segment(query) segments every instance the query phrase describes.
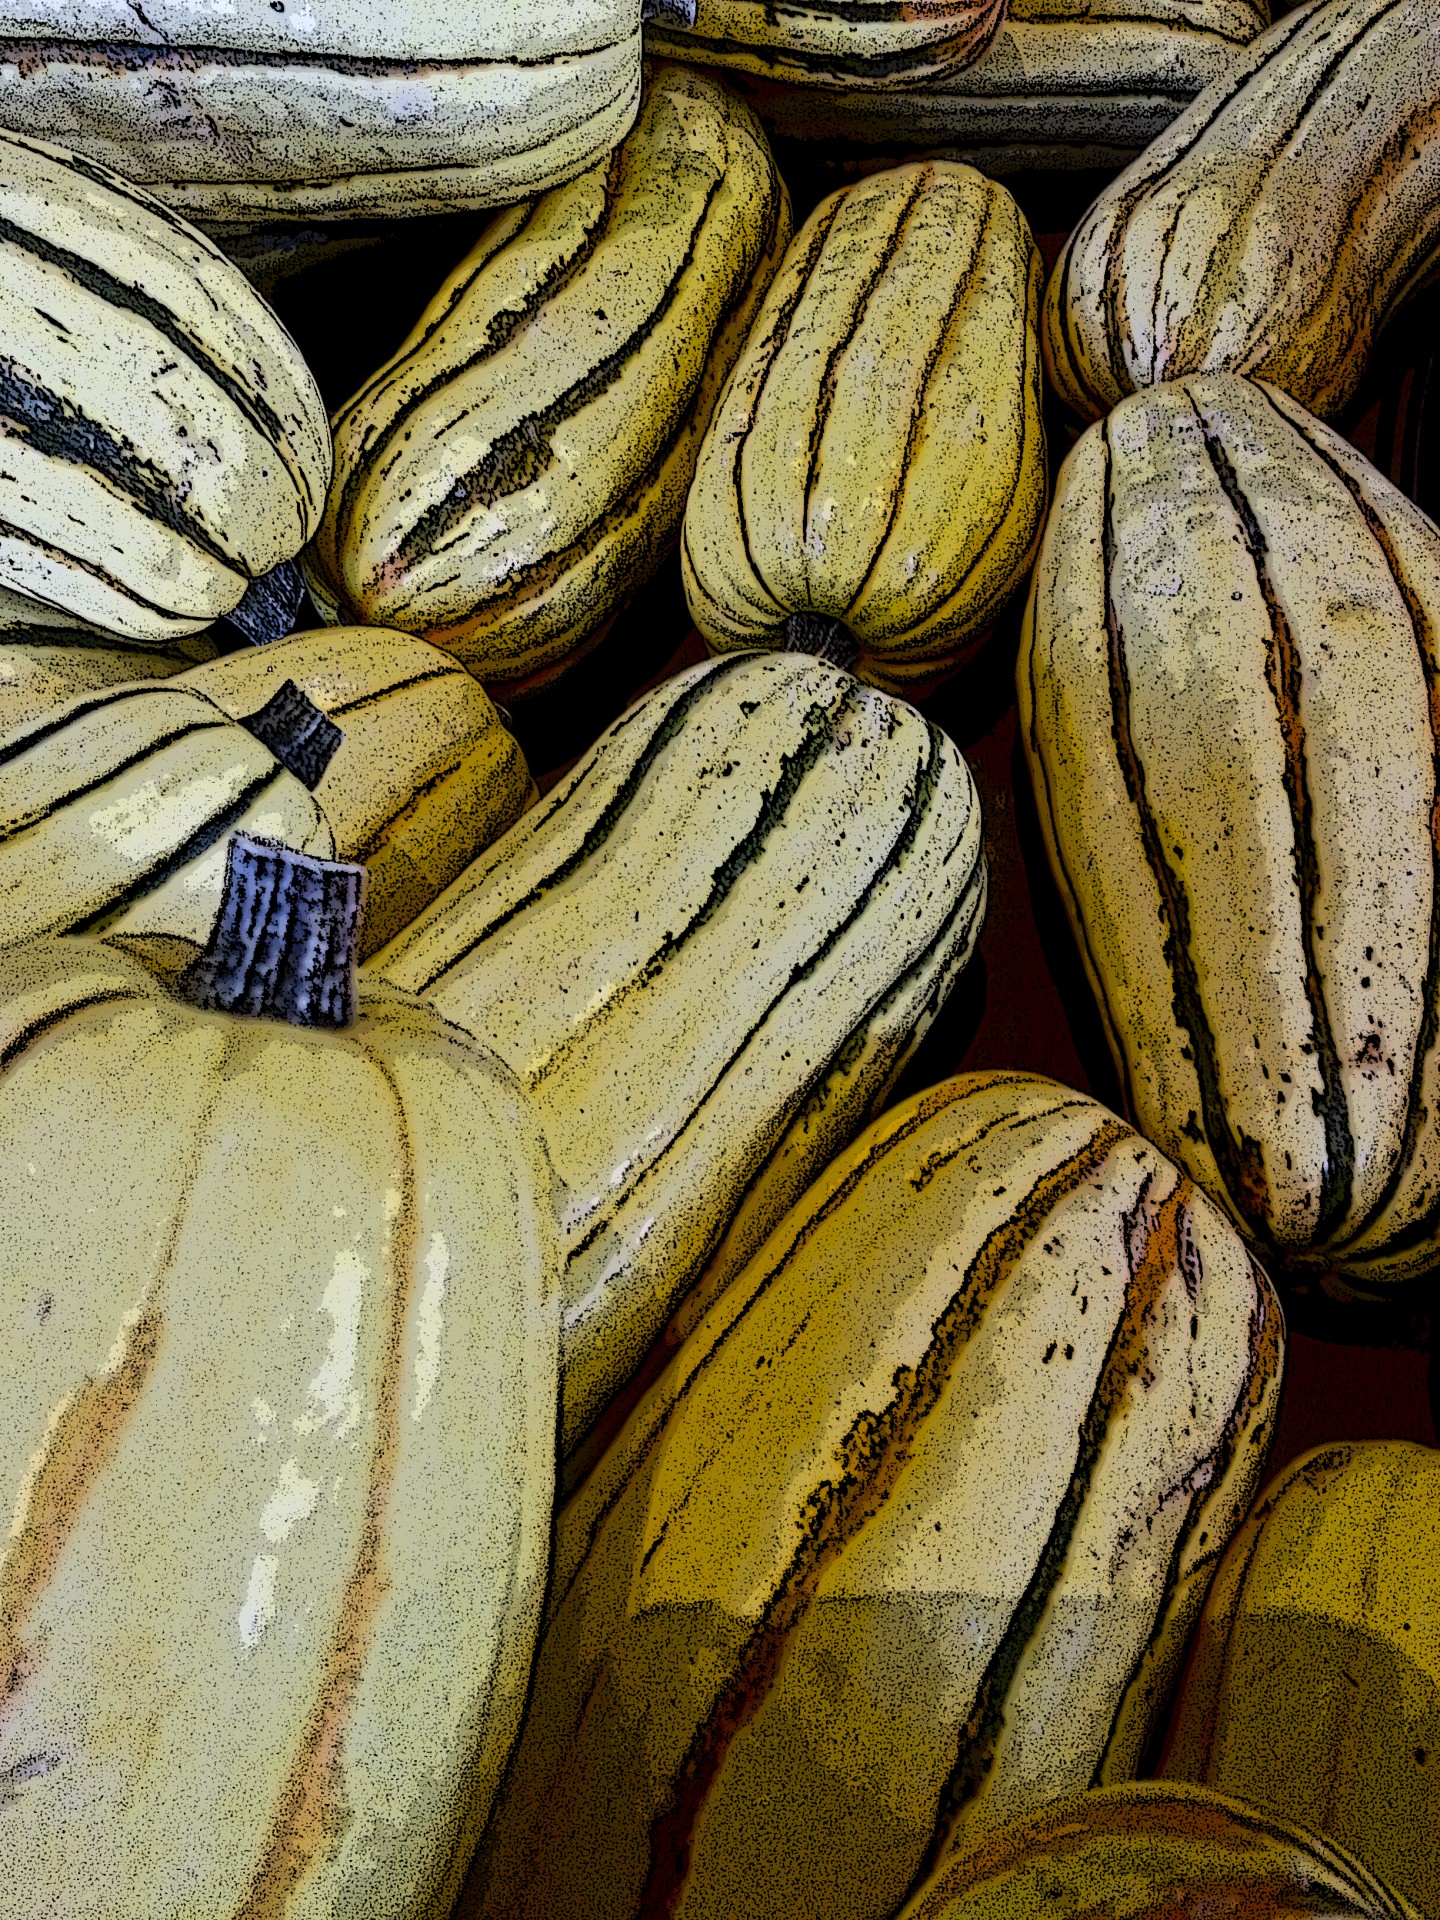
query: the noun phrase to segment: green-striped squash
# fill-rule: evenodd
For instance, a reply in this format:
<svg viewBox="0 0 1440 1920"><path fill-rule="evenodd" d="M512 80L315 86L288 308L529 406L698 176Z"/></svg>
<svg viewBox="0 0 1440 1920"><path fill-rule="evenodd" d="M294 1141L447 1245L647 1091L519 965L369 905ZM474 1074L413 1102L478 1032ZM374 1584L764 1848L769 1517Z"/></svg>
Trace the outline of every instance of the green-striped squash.
<svg viewBox="0 0 1440 1920"><path fill-rule="evenodd" d="M806 143L820 166L847 166L918 148L975 166L990 176L1032 169L1112 169L1130 162L1163 131L1202 89L1230 70L1239 50L1270 22L1267 0L1083 0L1056 8L1046 0L1013 0L1006 19L983 58L969 67L886 90L806 88L747 74L735 74L735 82L773 136Z"/></svg>
<svg viewBox="0 0 1440 1920"><path fill-rule="evenodd" d="M87 630L38 625L0 633L0 738L82 694L101 691L133 680L170 677L213 657L218 648L204 635L185 637L148 648L115 645Z"/></svg>
<svg viewBox="0 0 1440 1920"><path fill-rule="evenodd" d="M898 5L892 0L795 0L781 7L771 0L698 0L694 24L681 25L659 8L647 32L657 48L678 59L775 76L809 87L891 88L969 66L986 51L1006 15L1006 0L926 0L922 5Z"/></svg>
<svg viewBox="0 0 1440 1920"><path fill-rule="evenodd" d="M184 680L237 720L255 714L289 679L342 730L343 738L313 792L334 833L337 858L365 863L367 877L361 955L387 942L508 827L537 795L523 753L481 686L451 656L411 636L365 627L315 630L235 652L185 673Z"/></svg>
<svg viewBox="0 0 1440 1920"><path fill-rule="evenodd" d="M44 603L54 617L144 643L197 632L237 605L250 581L295 554L316 528L331 470L330 436L318 388L289 336L240 271L199 232L137 187L82 156L12 133L0 133L4 216L0 224L0 407L5 429L0 484L0 625L24 621L27 601Z"/></svg>
<svg viewBox="0 0 1440 1920"><path fill-rule="evenodd" d="M71 145L147 186L175 207L205 222L332 218L487 207L521 198L578 174L622 138L634 115L640 85L640 0L533 0L521 10L498 0L307 0L304 6L264 0L199 5L187 0L9 0L0 10L0 123Z"/></svg>
<svg viewBox="0 0 1440 1920"><path fill-rule="evenodd" d="M1313 1827L1353 1851L1428 1914L1440 1913L1440 1451L1410 1443L1387 1441L1324 1446L1295 1461L1272 1483L1230 1546L1207 1600L1162 1771L1172 1778L1201 1782Z"/></svg>
<svg viewBox="0 0 1440 1920"><path fill-rule="evenodd" d="M618 720L574 771L369 964L495 1049L519 1074L538 1107L565 1192L566 1271L562 1328L562 1443L568 1451L642 1359L674 1307L708 1262L712 1287L736 1269L827 1158L866 1123L971 953L983 914L986 880L977 797L967 767L949 739L910 708L803 654L756 654L705 662L665 682Z"/></svg>
<svg viewBox="0 0 1440 1920"><path fill-rule="evenodd" d="M1355 1858L1316 1835L1265 1814L1242 1801L1190 1787L1135 1783L1078 1796L1046 1809L942 1867L896 1920L1056 1920L1421 1920L1410 1904Z"/></svg>
<svg viewBox="0 0 1440 1920"><path fill-rule="evenodd" d="M133 681L95 694L81 694L0 739L0 948L39 934L100 931L175 936L204 945L218 909L225 865L225 837L234 829L327 858L335 851L332 831L314 796L262 742L198 691L171 681Z"/></svg>
<svg viewBox="0 0 1440 1920"><path fill-rule="evenodd" d="M1020 721L1047 843L1137 1125L1200 1180L1278 1267L1343 1274L1355 1288L1382 1288L1433 1266L1440 1244L1440 864L1432 823L1440 795L1440 531L1345 441L1272 386L1219 374L1187 377L1130 397L1082 437L1063 468L1036 571L1019 661Z"/></svg>
<svg viewBox="0 0 1440 1920"><path fill-rule="evenodd" d="M824 200L794 239L706 433L685 512L681 562L691 615L712 649L785 645L796 616L839 624L861 677L894 691L953 667L1023 580L1039 537L1047 490L1037 318L1042 278L1040 257L1024 217L1007 191L968 168L939 160L881 172Z"/></svg>
<svg viewBox="0 0 1440 1920"><path fill-rule="evenodd" d="M405 345L335 417L336 475L309 567L316 600L335 617L415 631L455 653L482 679L522 692L554 675L599 638L619 604L659 566L679 526L699 444L713 405L791 233L789 199L755 117L715 82L669 64L652 69L636 128L613 156L566 187L498 219L433 300Z"/></svg>
<svg viewBox="0 0 1440 1920"><path fill-rule="evenodd" d="M1227 371L1265 376L1320 415L1334 414L1355 390L1375 336L1394 307L1440 260L1440 14L1431 0L1310 0L1261 35L1132 166L1106 187L1075 229L1052 274L1044 311L1047 367L1059 392L1079 413L1098 418L1128 392L1193 373Z"/></svg>
<svg viewBox="0 0 1440 1920"><path fill-rule="evenodd" d="M9 1531L0 1556L0 1776L4 1823L3 1920L209 1920L213 1917L427 1920L445 1914L519 1722L543 1596L553 1500L558 1248L544 1147L512 1075L424 1007L374 984L361 988L358 1020L337 1032L195 1010L105 942L63 939L0 954L0 1403L0 1473Z"/></svg>
<svg viewBox="0 0 1440 1920"><path fill-rule="evenodd" d="M1270 1287L1221 1213L1164 1157L1094 1101L1034 1075L960 1077L891 1110L820 1177L686 1341L559 1519L548 1616L517 1754L456 1915L468 1920L883 1920L943 1850L1101 1777L1128 1777L1163 1701L1216 1560L1258 1482L1280 1379L1282 1322Z"/></svg>

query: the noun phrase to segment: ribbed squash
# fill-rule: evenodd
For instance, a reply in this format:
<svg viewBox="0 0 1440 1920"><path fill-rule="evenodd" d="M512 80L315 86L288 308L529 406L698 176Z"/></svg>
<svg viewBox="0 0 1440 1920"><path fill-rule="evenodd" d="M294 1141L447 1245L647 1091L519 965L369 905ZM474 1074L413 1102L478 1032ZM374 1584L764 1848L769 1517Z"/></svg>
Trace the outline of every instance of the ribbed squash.
<svg viewBox="0 0 1440 1920"><path fill-rule="evenodd" d="M682 562L691 615L712 649L785 645L795 614L841 623L861 677L893 690L951 667L1023 579L1039 535L1047 487L1037 326L1042 264L1028 227L1012 196L968 167L933 161L880 173L823 201L795 238L706 434L685 514Z"/></svg>
<svg viewBox="0 0 1440 1920"><path fill-rule="evenodd" d="M565 188L499 218L440 291L399 353L335 416L336 476L310 565L316 601L333 616L419 633L458 655L480 678L522 691L554 675L603 633L609 616L660 564L678 528L700 440L717 397L790 235L789 199L754 115L713 81L664 64L652 72L636 128L616 154Z"/></svg>
<svg viewBox="0 0 1440 1920"><path fill-rule="evenodd" d="M198 5L191 0L12 0L0 9L0 122L73 145L141 183L190 216L211 221L380 215L493 206L549 187L582 171L624 136L638 98L641 49L639 0L531 0L522 10L498 0L309 0L302 6L270 0Z"/></svg>
<svg viewBox="0 0 1440 1920"><path fill-rule="evenodd" d="M1322 1839L1238 1801L1194 1788L1145 1784L1117 1786L1077 1797L1045 1810L944 1866L896 1920L1066 1920L1421 1920L1412 1907L1357 1860Z"/></svg>
<svg viewBox="0 0 1440 1920"><path fill-rule="evenodd" d="M977 796L966 765L948 738L918 714L822 662L795 653L708 661L665 682L615 723L573 772L370 964L496 1050L518 1073L537 1106L562 1183L568 1255L562 1326L562 1443L568 1451L639 1363L685 1291L709 1262L712 1286L737 1269L826 1159L866 1123L971 954L983 915L986 879Z"/></svg>
<svg viewBox="0 0 1440 1920"><path fill-rule="evenodd" d="M336 1032L196 1011L129 957L99 942L62 940L0 956L0 1173L9 1199L0 1233L0 1473L11 1523L0 1561L0 1756L5 1832L0 1908L7 1920L197 1920L197 1916L408 1920L445 1913L517 1726L541 1607L551 1518L558 1259L549 1171L525 1101L499 1065L413 1000L369 985L356 1023Z"/></svg>
<svg viewBox="0 0 1440 1920"><path fill-rule="evenodd" d="M527 1721L457 1914L467 1920L883 1920L945 1847L1134 1764L1164 1696L1212 1570L1259 1477L1279 1382L1282 1322L1269 1286L1220 1212L1158 1152L1092 1100L1035 1076L990 1073L953 1080L893 1109L825 1172L694 1330L558 1521L555 1569Z"/></svg>
<svg viewBox="0 0 1440 1920"><path fill-rule="evenodd" d="M1007 17L983 58L970 67L882 90L805 88L737 73L735 82L773 136L818 146L812 157L822 165L855 161L854 146L883 152L918 148L975 166L990 175L1033 169L1115 168L1129 162L1162 132L1202 89L1231 69L1237 52L1270 22L1265 0L1103 0L1056 7L1047 0L1012 0Z"/></svg>
<svg viewBox="0 0 1440 1920"><path fill-rule="evenodd" d="M1170 1777L1199 1781L1313 1827L1356 1853L1426 1913L1440 1913L1440 1451L1409 1442L1331 1445L1309 1452L1270 1485L1232 1544L1207 1600L1163 1770Z"/></svg>
<svg viewBox="0 0 1440 1920"><path fill-rule="evenodd" d="M204 945L218 908L225 864L225 835L237 830L327 858L335 851L332 831L313 795L262 742L198 691L174 683L137 681L98 694L81 694L0 740L0 947L40 934L100 931L172 935Z"/></svg>
<svg viewBox="0 0 1440 1920"><path fill-rule="evenodd" d="M1106 187L1079 224L1056 265L1046 297L1045 348L1048 369L1060 394L1084 416L1099 417L1128 392L1198 372L1228 371L1266 376L1318 414L1333 415L1355 390L1375 336L1394 306L1440 261L1440 14L1432 0L1319 0L1285 16L1252 44L1132 166Z"/></svg>
<svg viewBox="0 0 1440 1920"><path fill-rule="evenodd" d="M698 0L694 25L680 27L659 10L647 32L657 48L677 58L775 76L812 87L890 88L969 66L986 51L1006 15L1006 0L925 0L921 5L897 6L893 0L795 0L781 7L768 0Z"/></svg>
<svg viewBox="0 0 1440 1920"><path fill-rule="evenodd" d="M1343 440L1275 388L1219 374L1176 381L1129 398L1083 436L1063 468L1035 576L1019 663L1020 721L1046 839L1136 1123L1229 1209L1270 1263L1313 1272L1334 1268L1358 1289L1380 1288L1429 1269L1440 1249L1440 862L1433 825L1440 794L1440 531Z"/></svg>
<svg viewBox="0 0 1440 1920"><path fill-rule="evenodd" d="M197 631L237 605L250 581L296 553L316 528L331 470L330 438L319 390L290 337L238 269L195 229L129 182L76 154L10 133L0 135L4 214L0 229L0 403L5 451L0 466L0 581L13 625L16 593L46 604L63 618L144 643Z"/></svg>
<svg viewBox="0 0 1440 1920"><path fill-rule="evenodd" d="M170 677L212 657L218 649L202 634L149 648L112 645L86 630L40 626L0 633L0 738L48 713L78 695L100 691L135 680Z"/></svg>
<svg viewBox="0 0 1440 1920"><path fill-rule="evenodd" d="M368 954L394 936L518 817L536 793L523 753L482 688L451 656L412 637L372 627L308 631L261 647L244 649L185 673L184 680L237 720L251 716L289 679L342 730L343 739L313 792L333 831L337 858L365 863L368 874L361 951Z"/></svg>

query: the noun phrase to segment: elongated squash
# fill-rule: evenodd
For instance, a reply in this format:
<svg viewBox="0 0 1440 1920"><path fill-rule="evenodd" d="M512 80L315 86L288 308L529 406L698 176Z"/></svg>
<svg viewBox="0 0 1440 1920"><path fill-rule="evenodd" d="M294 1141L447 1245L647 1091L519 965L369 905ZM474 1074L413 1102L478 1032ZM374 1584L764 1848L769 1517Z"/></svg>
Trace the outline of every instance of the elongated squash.
<svg viewBox="0 0 1440 1920"><path fill-rule="evenodd" d="M499 0L306 0L305 6L258 0L196 5L193 0L11 0L0 9L0 123L65 142L144 184L175 208L205 222L333 218L485 207L521 198L577 175L621 139L633 118L640 84L640 0L533 0L521 11Z"/></svg>
<svg viewBox="0 0 1440 1920"><path fill-rule="evenodd" d="M1312 0L1272 26L1127 170L1106 187L1071 236L1050 280L1045 309L1046 365L1061 396L1088 418L1103 414L1128 392L1198 372L1228 371L1266 376L1318 414L1334 414L1355 390L1375 336L1391 310L1440 261L1440 16L1431 0Z"/></svg>
<svg viewBox="0 0 1440 1920"><path fill-rule="evenodd" d="M796 626L826 622L863 678L895 691L954 665L1024 578L1038 540L1047 490L1037 325L1042 263L1024 218L1010 194L967 167L931 161L882 172L823 201L795 238L706 433L685 513L681 563L691 615L712 649L785 645Z"/></svg>
<svg viewBox="0 0 1440 1920"><path fill-rule="evenodd" d="M896 1920L1077 1920L1255 1920L1421 1920L1413 1907L1358 1860L1314 1834L1277 1819L1242 1801L1191 1787L1135 1783L1084 1794L1046 1809L945 1865Z"/></svg>
<svg viewBox="0 0 1440 1920"><path fill-rule="evenodd" d="M1035 1076L991 1073L953 1080L891 1110L824 1173L694 1330L560 1518L548 1617L517 1757L456 1914L466 1920L774 1920L885 1920L928 1862L1051 1798L1132 1769L1165 1694L1214 1565L1258 1480L1279 1384L1282 1323L1270 1287L1221 1213L1166 1159L1093 1100Z"/></svg>
<svg viewBox="0 0 1440 1920"><path fill-rule="evenodd" d="M86 624L142 644L198 631L237 605L250 581L295 554L315 530L331 470L330 438L319 390L289 336L237 267L197 231L146 193L82 156L12 133L0 134L4 213L0 229L0 410L5 452L0 465L0 619L15 625L27 600L43 603L66 624Z"/></svg>
<svg viewBox="0 0 1440 1920"><path fill-rule="evenodd" d="M797 654L738 656L704 663L665 682L619 719L571 774L369 964L495 1049L519 1074L537 1105L562 1183L568 1255L562 1326L562 1442L569 1451L640 1360L707 1261L713 1286L740 1265L826 1159L866 1123L971 953L983 914L986 879L976 790L955 746L917 713L816 659Z"/></svg>
<svg viewBox="0 0 1440 1920"><path fill-rule="evenodd" d="M1018 672L1022 732L1048 847L1137 1125L1192 1172L1278 1267L1340 1274L1359 1290L1381 1289L1433 1266L1440 1241L1440 858L1434 834L1440 698L1440 531L1341 438L1274 387L1221 375L1189 377L1129 398L1081 438L1062 471L1032 590Z"/></svg>
<svg viewBox="0 0 1440 1920"><path fill-rule="evenodd" d="M795 0L781 8L769 0L698 0L694 24L681 26L659 10L648 31L655 46L675 58L772 75L811 87L889 88L969 66L985 52L1005 17L1007 0L926 0L922 5L898 6L889 0Z"/></svg>
<svg viewBox="0 0 1440 1920"><path fill-rule="evenodd" d="M0 955L0 1172L9 1198L0 1232L0 1473L11 1523L0 1559L0 1778L4 1783L3 1920L189 1920L217 1914L408 1920L445 1913L519 1721L542 1599L552 1512L558 1248L544 1148L512 1075L417 1003L376 984L361 987L357 1020L340 1028L292 1026L300 1002L269 1001L285 1020L198 1011L106 943L64 939ZM263 935L243 990L279 969L302 987L338 928L304 906L305 886L358 883L360 870L285 858L267 911L222 919Z"/></svg>
<svg viewBox="0 0 1440 1920"><path fill-rule="evenodd" d="M99 691L134 680L171 677L213 656L218 649L201 634L152 648L114 646L88 631L39 626L0 634L0 739L79 695Z"/></svg>
<svg viewBox="0 0 1440 1920"><path fill-rule="evenodd" d="M1294 1462L1269 1486L1231 1545L1207 1600L1163 1770L1171 1778L1202 1782L1304 1823L1351 1849L1428 1914L1440 1911L1440 1491L1440 1452L1408 1442L1321 1446Z"/></svg>
<svg viewBox="0 0 1440 1920"><path fill-rule="evenodd" d="M234 653L185 673L184 681L241 721L257 711L289 680L342 730L343 737L313 792L332 829L338 858L365 863L368 875L361 945L362 957L390 939L516 819L537 793L523 754L481 686L449 655L410 636L373 628L325 628Z"/></svg>
<svg viewBox="0 0 1440 1920"><path fill-rule="evenodd" d="M552 676L599 638L616 607L657 568L678 528L698 446L712 407L790 236L789 200L757 121L716 83L672 65L653 69L636 128L614 156L566 187L497 220L434 299L404 347L335 417L336 474L309 570L316 601L335 617L415 631L458 655L480 678L522 692Z"/></svg>
<svg viewBox="0 0 1440 1920"><path fill-rule="evenodd" d="M333 834L314 796L263 742L195 689L162 681L133 681L97 694L81 694L0 740L0 948L40 934L100 931L176 936L203 945L214 921L224 877L226 835L236 829L328 858L334 851Z"/></svg>

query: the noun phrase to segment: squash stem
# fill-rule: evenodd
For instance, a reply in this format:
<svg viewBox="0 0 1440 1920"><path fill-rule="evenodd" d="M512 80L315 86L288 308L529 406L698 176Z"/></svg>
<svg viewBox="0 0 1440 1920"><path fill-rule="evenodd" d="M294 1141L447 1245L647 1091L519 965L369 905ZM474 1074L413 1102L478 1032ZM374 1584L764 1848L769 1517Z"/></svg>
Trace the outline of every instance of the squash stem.
<svg viewBox="0 0 1440 1920"><path fill-rule="evenodd" d="M312 792L319 784L344 737L342 730L310 701L294 680L288 678L264 706L241 723L273 753L274 757Z"/></svg>
<svg viewBox="0 0 1440 1920"><path fill-rule="evenodd" d="M789 616L784 626L784 651L809 653L842 669L851 668L859 653L859 644L849 629L836 619L809 611L800 611Z"/></svg>

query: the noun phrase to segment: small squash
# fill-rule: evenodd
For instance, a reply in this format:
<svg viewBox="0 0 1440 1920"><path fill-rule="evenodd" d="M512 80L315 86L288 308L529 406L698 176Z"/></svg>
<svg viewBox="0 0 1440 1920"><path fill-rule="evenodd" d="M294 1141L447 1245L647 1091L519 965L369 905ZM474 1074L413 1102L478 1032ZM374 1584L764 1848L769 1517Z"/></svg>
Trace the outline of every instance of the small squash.
<svg viewBox="0 0 1440 1920"><path fill-rule="evenodd" d="M984 54L1005 17L1006 0L925 0L923 5L898 6L891 0L790 0L782 7L763 0L698 0L692 21L684 25L669 17L669 9L659 7L648 31L655 46L673 58L770 75L803 86L887 89L932 79L970 65Z"/></svg>

